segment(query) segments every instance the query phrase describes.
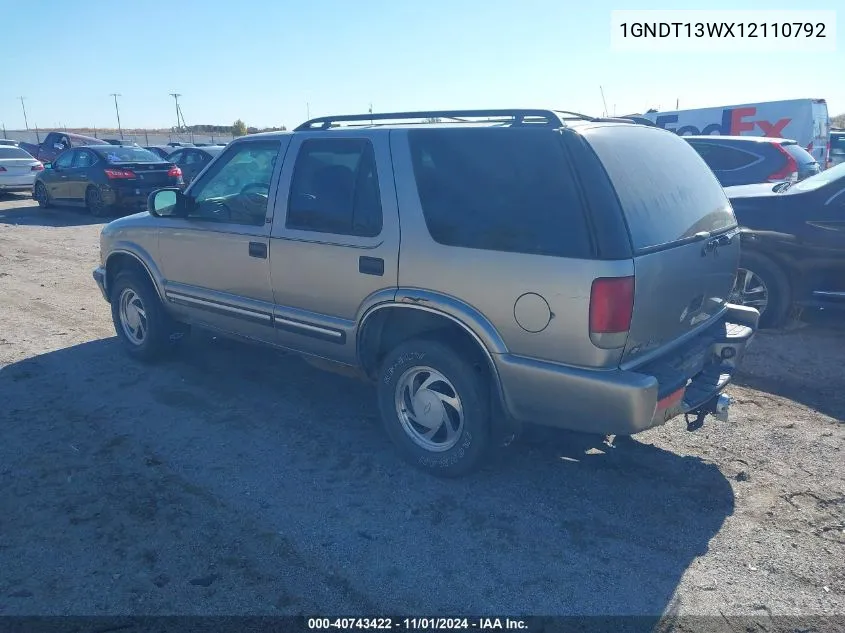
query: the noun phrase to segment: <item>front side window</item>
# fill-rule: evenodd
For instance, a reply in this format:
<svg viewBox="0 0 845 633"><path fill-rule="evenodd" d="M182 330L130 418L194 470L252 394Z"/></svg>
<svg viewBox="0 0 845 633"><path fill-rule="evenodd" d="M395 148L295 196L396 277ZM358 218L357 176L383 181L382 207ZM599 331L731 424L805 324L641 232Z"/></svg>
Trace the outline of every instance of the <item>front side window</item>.
<svg viewBox="0 0 845 633"><path fill-rule="evenodd" d="M510 128L414 130L408 133L417 188L426 224L433 239L443 245L497 251L587 259L591 255L592 247L584 210L561 139L556 132Z"/></svg>
<svg viewBox="0 0 845 633"><path fill-rule="evenodd" d="M270 184L280 146L278 141L242 142L233 146L191 191L194 204L189 216L199 219L257 226L264 224L267 211Z"/></svg>
<svg viewBox="0 0 845 633"><path fill-rule="evenodd" d="M73 163L75 151L64 151L55 161L55 166L61 168L70 168Z"/></svg>
<svg viewBox="0 0 845 633"><path fill-rule="evenodd" d="M296 160L289 198L286 227L291 229L363 237L375 237L381 233L383 221L380 193L374 150L370 142L363 139L311 139L303 142Z"/></svg>
<svg viewBox="0 0 845 633"><path fill-rule="evenodd" d="M73 164L74 168L86 168L92 166L96 161L95 157L91 152L85 151L77 151Z"/></svg>

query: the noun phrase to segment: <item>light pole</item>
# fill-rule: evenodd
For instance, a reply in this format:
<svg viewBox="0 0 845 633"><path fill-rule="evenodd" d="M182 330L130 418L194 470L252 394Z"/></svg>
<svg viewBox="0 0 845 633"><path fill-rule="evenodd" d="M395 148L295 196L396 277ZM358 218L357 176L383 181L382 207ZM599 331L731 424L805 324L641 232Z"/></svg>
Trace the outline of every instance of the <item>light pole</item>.
<svg viewBox="0 0 845 633"><path fill-rule="evenodd" d="M120 139L123 139L122 127L121 125L117 98L123 95L119 93L110 93L110 96L113 96L114 100L115 107L118 125Z"/></svg>
<svg viewBox="0 0 845 633"><path fill-rule="evenodd" d="M20 99L24 116L26 129L27 131L29 130L28 126L28 122L26 112L24 101L26 97L20 95Z"/></svg>
<svg viewBox="0 0 845 633"><path fill-rule="evenodd" d="M178 133L180 129L180 112L179 108L178 99L182 95L178 93L170 93L170 96L174 97L176 110L177 118L176 132Z"/></svg>

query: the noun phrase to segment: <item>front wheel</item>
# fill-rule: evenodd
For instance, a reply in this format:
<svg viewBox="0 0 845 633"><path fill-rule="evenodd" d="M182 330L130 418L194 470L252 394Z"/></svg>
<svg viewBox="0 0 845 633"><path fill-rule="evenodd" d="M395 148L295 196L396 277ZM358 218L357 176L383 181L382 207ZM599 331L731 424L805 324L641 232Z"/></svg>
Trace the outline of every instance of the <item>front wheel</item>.
<svg viewBox="0 0 845 633"><path fill-rule="evenodd" d="M33 196L38 204L40 208L47 208L51 206L48 192L45 185L41 182L37 182L34 189Z"/></svg>
<svg viewBox="0 0 845 633"><path fill-rule="evenodd" d="M417 339L402 343L389 353L384 360L379 374L378 389L379 409L388 434L406 460L422 470L439 477L455 477L467 474L477 469L488 455L491 446L489 382L483 370L465 361L450 348L436 341Z"/></svg>
<svg viewBox="0 0 845 633"><path fill-rule="evenodd" d="M164 309L154 288L148 278L135 270L127 270L117 274L111 288L111 312L116 333L124 348L132 357L144 361L151 361L159 359L171 350L174 342L180 338L179 327L169 316Z"/></svg>

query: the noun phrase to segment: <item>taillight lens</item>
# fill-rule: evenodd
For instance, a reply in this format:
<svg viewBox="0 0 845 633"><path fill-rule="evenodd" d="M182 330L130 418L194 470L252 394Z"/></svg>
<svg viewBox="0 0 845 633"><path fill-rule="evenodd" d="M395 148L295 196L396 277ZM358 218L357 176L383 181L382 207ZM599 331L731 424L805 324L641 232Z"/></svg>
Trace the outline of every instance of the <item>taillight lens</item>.
<svg viewBox="0 0 845 633"><path fill-rule="evenodd" d="M589 321L591 334L623 333L630 329L634 300L634 276L629 277L599 278L593 281L591 291Z"/></svg>
<svg viewBox="0 0 845 633"><path fill-rule="evenodd" d="M115 179L132 179L136 178L136 174L132 170L124 169L110 168L103 169L107 178L114 180Z"/></svg>
<svg viewBox="0 0 845 633"><path fill-rule="evenodd" d="M180 168L180 167L174 165L169 169L168 173L168 177L173 178L181 178L182 176L182 172Z"/></svg>
<svg viewBox="0 0 845 633"><path fill-rule="evenodd" d="M44 170L44 169L43 165L39 163L40 164L34 165L31 167L31 171L35 172L39 172Z"/></svg>
<svg viewBox="0 0 845 633"><path fill-rule="evenodd" d="M780 143L772 143L772 145L786 157L787 162L784 168L768 176L768 181L781 181L793 179L797 179L798 171L798 166L797 162L787 150Z"/></svg>

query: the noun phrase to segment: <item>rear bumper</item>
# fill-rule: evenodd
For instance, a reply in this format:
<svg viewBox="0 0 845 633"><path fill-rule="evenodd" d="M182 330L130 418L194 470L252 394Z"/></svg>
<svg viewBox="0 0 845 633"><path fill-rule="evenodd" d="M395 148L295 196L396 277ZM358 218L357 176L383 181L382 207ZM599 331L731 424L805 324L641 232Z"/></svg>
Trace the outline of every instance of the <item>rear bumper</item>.
<svg viewBox="0 0 845 633"><path fill-rule="evenodd" d="M32 192L35 181L35 173L31 174L0 177L0 191L7 192Z"/></svg>
<svg viewBox="0 0 845 633"><path fill-rule="evenodd" d="M160 187L127 188L101 187L101 193L103 201L106 205L122 209L130 210L135 212L147 210L148 197L154 191ZM169 185L160 185L163 187Z"/></svg>
<svg viewBox="0 0 845 633"><path fill-rule="evenodd" d="M724 318L694 338L656 360L630 371L582 369L506 354L496 356L496 363L501 382L506 409L515 420L591 433L631 435L662 424L683 413L693 411L717 398L728 384L757 328L759 314L756 310L737 306L730 306Z"/></svg>

